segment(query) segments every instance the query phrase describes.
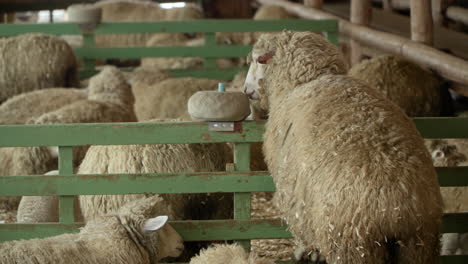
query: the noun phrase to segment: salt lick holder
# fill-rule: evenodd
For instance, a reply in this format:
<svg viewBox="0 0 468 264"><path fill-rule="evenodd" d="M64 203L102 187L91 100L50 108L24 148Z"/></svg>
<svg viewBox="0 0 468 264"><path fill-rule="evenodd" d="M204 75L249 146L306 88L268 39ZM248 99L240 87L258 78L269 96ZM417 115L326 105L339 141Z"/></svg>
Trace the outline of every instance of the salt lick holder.
<svg viewBox="0 0 468 264"><path fill-rule="evenodd" d="M200 91L191 96L188 102L188 111L193 121L199 121L208 122L209 127L209 131L234 131L235 127L233 122L244 120L250 113L249 99L243 92L226 92L223 83L218 83L218 91Z"/></svg>
<svg viewBox="0 0 468 264"><path fill-rule="evenodd" d="M76 4L68 7L67 9L68 21L73 23L77 23L79 28L85 33L92 32L101 21L102 13L101 8L96 7L92 4Z"/></svg>

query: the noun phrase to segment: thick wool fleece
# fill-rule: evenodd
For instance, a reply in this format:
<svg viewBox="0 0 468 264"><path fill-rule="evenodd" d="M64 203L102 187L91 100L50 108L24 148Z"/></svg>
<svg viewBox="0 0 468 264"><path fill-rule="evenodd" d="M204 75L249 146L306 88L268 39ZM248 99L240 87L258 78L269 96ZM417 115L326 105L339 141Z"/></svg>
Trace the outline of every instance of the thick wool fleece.
<svg viewBox="0 0 468 264"><path fill-rule="evenodd" d="M141 231L142 222L154 211L166 215L171 212L160 197L139 200L129 204L121 209L117 214L103 216L87 223L78 234L65 234L49 238L14 241L7 242L0 244L0 263L24 264L43 263L110 264L155 264L163 256L159 255L162 245L173 241L181 246L180 237L171 227L165 227L148 235Z"/></svg>
<svg viewBox="0 0 468 264"><path fill-rule="evenodd" d="M293 235L307 245L315 245L325 256L328 263L349 263L383 264L395 259L400 263L436 263L438 254L439 229L442 213L442 203L436 173L422 139L411 120L395 105L363 82L346 76L336 75L345 73L345 64L336 47L317 34L306 32L285 32L275 35L262 36L253 49L256 54L275 52L274 56L265 66L265 75L260 93L262 106L269 110L269 118L264 136L264 152L267 164L277 187L275 202L284 215Z"/></svg>
<svg viewBox="0 0 468 264"><path fill-rule="evenodd" d="M0 39L0 71L0 103L13 96L22 93L40 89L56 87L78 87L77 69L78 65L77 60L70 46L63 40L57 37L43 34L24 34L14 37L4 38Z"/></svg>
<svg viewBox="0 0 468 264"><path fill-rule="evenodd" d="M260 258L259 258L253 254L247 254L243 248L239 245L235 244L218 244L206 249L202 250L199 254L191 259L189 264L272 264L275 262Z"/></svg>
<svg viewBox="0 0 468 264"><path fill-rule="evenodd" d="M441 115L443 107L442 94L442 80L432 73L423 69L417 65L398 57L387 55L385 56L379 56L362 62L354 66L349 70L348 75L366 81L371 87L376 89L381 92L384 96L401 107L408 116L437 116Z"/></svg>

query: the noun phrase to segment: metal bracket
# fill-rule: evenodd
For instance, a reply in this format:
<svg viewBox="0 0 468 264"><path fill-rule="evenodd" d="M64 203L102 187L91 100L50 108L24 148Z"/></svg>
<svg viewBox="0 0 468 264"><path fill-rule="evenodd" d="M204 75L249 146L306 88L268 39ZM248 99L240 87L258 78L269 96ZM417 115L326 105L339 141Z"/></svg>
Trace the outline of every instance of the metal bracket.
<svg viewBox="0 0 468 264"><path fill-rule="evenodd" d="M235 123L233 122L208 122L208 130L211 131L231 132L235 131Z"/></svg>

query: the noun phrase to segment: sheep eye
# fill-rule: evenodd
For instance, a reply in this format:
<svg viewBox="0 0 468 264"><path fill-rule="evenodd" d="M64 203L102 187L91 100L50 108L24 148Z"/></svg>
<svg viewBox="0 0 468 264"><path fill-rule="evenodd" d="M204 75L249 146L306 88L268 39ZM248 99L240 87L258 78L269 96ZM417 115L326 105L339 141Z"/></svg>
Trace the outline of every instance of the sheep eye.
<svg viewBox="0 0 468 264"><path fill-rule="evenodd" d="M223 44L230 45L232 44L232 41L229 39L225 39L223 42L225 43Z"/></svg>

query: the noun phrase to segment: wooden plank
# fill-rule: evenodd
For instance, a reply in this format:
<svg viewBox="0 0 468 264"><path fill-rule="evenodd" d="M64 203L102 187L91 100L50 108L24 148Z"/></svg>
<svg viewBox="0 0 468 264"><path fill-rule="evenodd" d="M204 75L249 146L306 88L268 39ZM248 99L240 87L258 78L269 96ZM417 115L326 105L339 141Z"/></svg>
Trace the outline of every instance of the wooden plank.
<svg viewBox="0 0 468 264"><path fill-rule="evenodd" d="M410 0L411 11L411 15L410 19L411 23L411 40L428 45L433 45L433 26L432 13L431 0Z"/></svg>
<svg viewBox="0 0 468 264"><path fill-rule="evenodd" d="M170 221L171 225L179 232L185 241L200 241L223 240L269 239L272 238L292 238L291 234L286 229L286 225L279 219L252 219L248 220L215 220L193 221ZM81 223L67 223L69 224L55 223L17 224L0 224L0 241L7 241L21 239L27 239L51 236L66 233L78 232L78 228L84 225ZM444 224L442 228L442 233L453 232L453 228L445 228L445 225L453 225L450 218L454 218L455 216L444 217ZM460 221L468 222L468 213L456 214ZM467 232L467 224L456 230L459 232Z"/></svg>
<svg viewBox="0 0 468 264"><path fill-rule="evenodd" d="M421 134L425 138L468 138L468 118L455 118L445 117L443 118L415 118L413 119L417 128Z"/></svg>
<svg viewBox="0 0 468 264"><path fill-rule="evenodd" d="M245 32L268 31L281 31L285 29L324 32L338 32L338 26L337 21L333 20L309 20L305 19L271 20L254 21L250 19L218 20L204 19L206 20L180 21L137 22L105 22L98 25L94 32L96 34L126 34L130 33L134 34L141 33L181 33L198 32L202 33L211 32ZM16 24L0 25L0 36L11 36L25 33L40 32L45 32L56 35L69 34L67 35L82 34L77 25L72 23L58 23L56 24Z"/></svg>
<svg viewBox="0 0 468 264"><path fill-rule="evenodd" d="M173 193L238 192L269 191L275 191L275 186L268 172L239 172L211 172L189 173L162 173L140 174L80 175L64 174L60 176L56 175L5 176L0 176L0 196L20 196L25 195L29 196L66 195L76 195L107 194L150 193ZM439 174L439 181L442 187L468 186L468 167L455 167L453 168L436 168ZM206 184L208 180L211 184Z"/></svg>
<svg viewBox="0 0 468 264"><path fill-rule="evenodd" d="M208 131L208 123L195 122L123 123L76 124L48 125L22 125L0 126L0 147L45 146L71 146L94 145L118 145L141 144L162 144L195 143L238 142L261 142L264 129L264 122L246 121L242 122L236 122L236 132L218 132Z"/></svg>
<svg viewBox="0 0 468 264"><path fill-rule="evenodd" d="M253 220L216 220L194 221L170 221L170 223L179 233L183 237L184 241L199 241L222 240L243 240L255 238L290 238L291 234L285 230L286 226L282 224L282 221L278 219L255 219ZM71 223L67 224L55 223L39 223L35 224L0 224L0 241L8 241L12 240L38 238L52 236L67 233L73 233L78 232L78 228L84 225L83 223Z"/></svg>
<svg viewBox="0 0 468 264"><path fill-rule="evenodd" d="M221 192L243 192L266 191L274 191L275 189L272 179L267 172L240 172L235 171L231 172L168 173L132 174L90 175L74 175L68 174L60 175L0 176L0 196L37 196L70 195L115 194L158 193L198 193Z"/></svg>
<svg viewBox="0 0 468 264"><path fill-rule="evenodd" d="M110 58L117 59L125 59L149 57L194 57L215 58L220 57L233 58L245 56L251 51L252 46L223 45L214 47L210 46L172 47L136 47L114 48L87 48L81 47L75 49L75 53L80 57L90 59L106 59Z"/></svg>
<svg viewBox="0 0 468 264"><path fill-rule="evenodd" d="M74 222L74 196L66 195L68 196L59 196L59 221L62 223L70 223ZM73 147L65 147L61 146L59 149L59 174L73 174ZM14 189L18 188L15 185ZM72 175L67 177L74 177Z"/></svg>
<svg viewBox="0 0 468 264"><path fill-rule="evenodd" d="M251 213L251 193L244 190L242 192L238 192L234 193L234 219L238 220L243 219L250 219ZM234 143L234 162L236 171L250 171L250 165L251 151L250 144L246 143ZM250 250L250 241L238 241L239 244L243 246L246 250Z"/></svg>

